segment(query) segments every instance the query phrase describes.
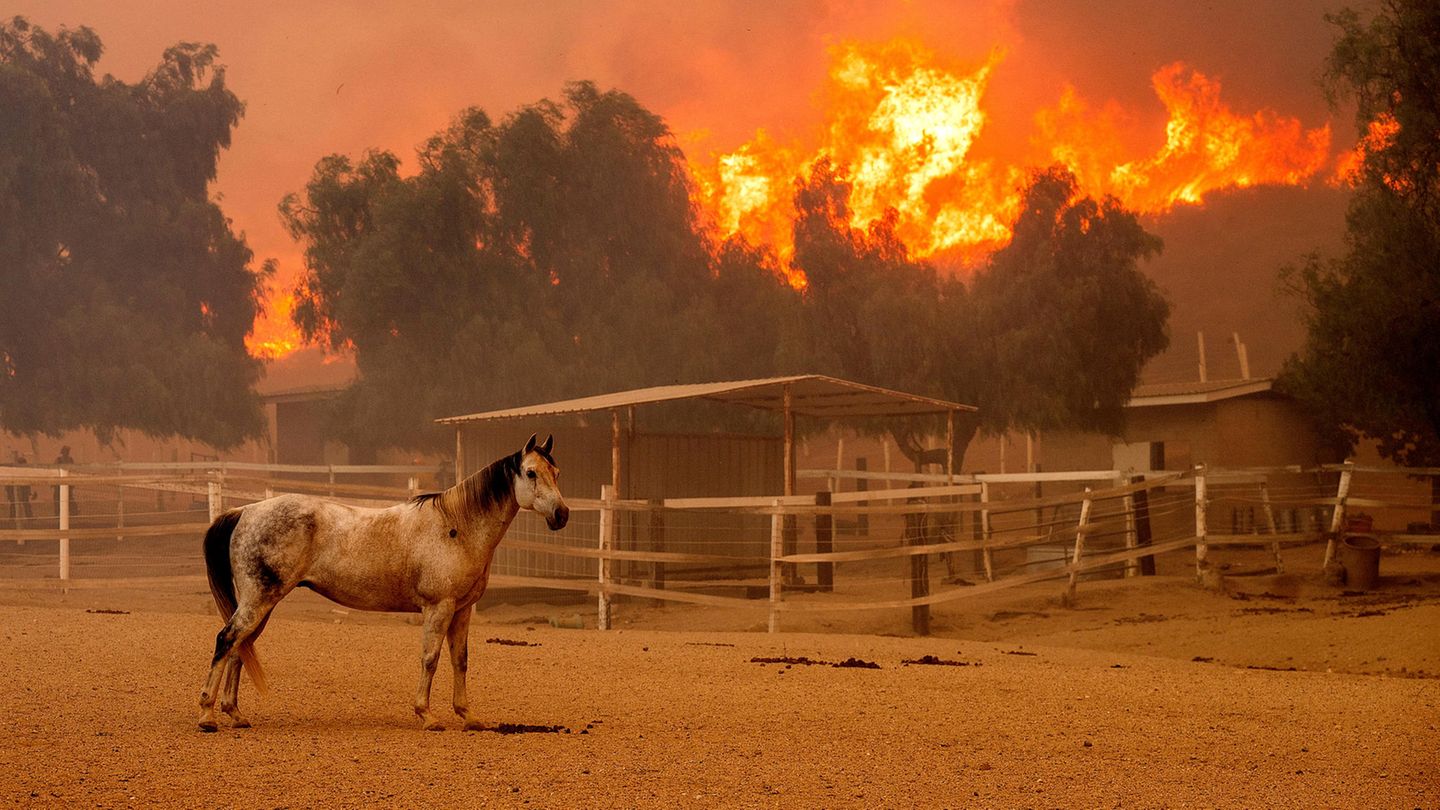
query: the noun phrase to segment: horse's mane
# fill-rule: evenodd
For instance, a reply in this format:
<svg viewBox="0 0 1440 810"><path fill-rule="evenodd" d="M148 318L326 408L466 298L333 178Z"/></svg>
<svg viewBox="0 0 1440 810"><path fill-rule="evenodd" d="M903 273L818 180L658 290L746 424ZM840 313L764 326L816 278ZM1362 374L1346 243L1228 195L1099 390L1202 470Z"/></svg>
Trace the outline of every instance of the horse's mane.
<svg viewBox="0 0 1440 810"><path fill-rule="evenodd" d="M466 478L445 491L420 494L411 499L418 507L430 502L451 520L468 522L483 515L512 497L514 489L514 476L520 472L521 452L517 452L494 461L476 473Z"/></svg>

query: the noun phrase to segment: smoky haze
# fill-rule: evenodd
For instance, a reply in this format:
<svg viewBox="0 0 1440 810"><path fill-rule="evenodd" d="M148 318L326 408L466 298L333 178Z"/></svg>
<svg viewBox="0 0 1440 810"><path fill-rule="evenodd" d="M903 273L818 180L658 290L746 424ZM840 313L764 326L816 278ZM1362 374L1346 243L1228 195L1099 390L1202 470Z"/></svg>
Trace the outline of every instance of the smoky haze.
<svg viewBox="0 0 1440 810"><path fill-rule="evenodd" d="M1327 2L1160 4L1139 0L1084 2L835 2L764 4L607 2L591 3L240 4L167 0L114 4L55 0L21 12L46 29L89 24L106 43L100 70L133 81L154 65L163 49L179 41L214 42L228 68L227 82L248 107L229 151L222 156L215 191L258 256L279 259L278 287L288 287L300 274L299 249L284 231L275 210L282 195L302 188L318 158L331 153L358 155L371 148L392 150L411 166L414 147L471 104L498 117L543 97L555 97L566 80L584 79L626 91L665 118L692 162L735 147L763 129L781 139L804 137L822 125L817 96L824 84L830 46L846 40L877 41L910 36L956 63L976 65L998 48L1003 54L984 98L990 119L976 152L1022 160L1035 130L1034 113L1054 103L1067 85L1096 104L1115 102L1130 113L1138 137L1152 150L1163 138L1165 112L1151 88L1151 75L1162 65L1181 60L1223 83L1226 101L1238 110L1272 109L1314 128L1331 121L1337 150L1353 140L1348 117L1333 118L1316 83L1333 34L1321 16L1335 6ZM1266 326L1245 304L1219 306L1211 298L1242 285L1248 301L1273 300L1275 265L1315 246L1333 245L1342 224L1333 192L1290 192L1293 205L1270 206L1263 195L1237 194L1216 206L1244 212L1228 216L1233 228L1219 228L1203 209L1157 218L1152 227L1170 242L1164 257L1146 267L1177 300L1174 346L1192 347L1194 327L1246 334ZM1288 327L1249 341L1258 372L1271 372L1300 333ZM1202 281L1219 273L1231 282L1211 290ZM1262 214L1286 221L1272 229L1257 220ZM1186 234L1206 231L1230 248Z"/></svg>

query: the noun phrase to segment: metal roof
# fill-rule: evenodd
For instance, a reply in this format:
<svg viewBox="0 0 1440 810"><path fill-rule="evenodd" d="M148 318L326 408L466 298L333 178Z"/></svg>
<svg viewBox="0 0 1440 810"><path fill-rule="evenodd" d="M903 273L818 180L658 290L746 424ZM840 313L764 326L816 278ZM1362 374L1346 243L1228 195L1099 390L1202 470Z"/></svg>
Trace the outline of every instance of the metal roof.
<svg viewBox="0 0 1440 810"><path fill-rule="evenodd" d="M1273 391L1273 378L1252 379L1239 379L1152 384L1136 386L1127 407L1139 407L1205 403Z"/></svg>
<svg viewBox="0 0 1440 810"><path fill-rule="evenodd" d="M976 407L820 375L798 375L763 379L650 387L515 408L436 419L442 425L599 411L688 399L699 399L743 405L768 410L783 410L785 387L790 387L792 414L821 418L934 415L955 411L974 412Z"/></svg>

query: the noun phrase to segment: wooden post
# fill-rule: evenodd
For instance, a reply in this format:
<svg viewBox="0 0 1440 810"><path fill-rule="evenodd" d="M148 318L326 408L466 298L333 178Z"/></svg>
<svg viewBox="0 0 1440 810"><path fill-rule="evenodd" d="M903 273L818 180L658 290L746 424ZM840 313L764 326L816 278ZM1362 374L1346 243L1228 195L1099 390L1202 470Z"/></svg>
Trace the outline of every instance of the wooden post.
<svg viewBox="0 0 1440 810"><path fill-rule="evenodd" d="M62 581L70 579L70 539L69 535L70 523L70 486L62 482L59 486L58 518L59 538L59 577ZM64 481L68 471L62 469L58 471L62 481Z"/></svg>
<svg viewBox="0 0 1440 810"><path fill-rule="evenodd" d="M783 387L783 457L784 471L783 494L789 496L794 494L795 480L794 430L793 395L791 385L787 383Z"/></svg>
<svg viewBox="0 0 1440 810"><path fill-rule="evenodd" d="M1076 536L1070 569L1066 598L1066 604L1073 603L1077 587L1079 572L1078 568L1081 562L1084 549L1084 542L1088 529L1089 516L1091 511L1092 501L1090 497L1091 488L1085 487L1085 494L1078 523Z"/></svg>
<svg viewBox="0 0 1440 810"><path fill-rule="evenodd" d="M1150 546L1152 542L1152 533L1147 489L1141 489L1133 495L1135 507L1134 511L1136 542L1137 547L1144 546ZM1139 575L1144 576L1152 576L1156 574L1154 555L1147 555L1139 558ZM1141 483L1146 479L1143 475L1135 475L1130 477L1130 484Z"/></svg>
<svg viewBox="0 0 1440 810"><path fill-rule="evenodd" d="M622 491L621 484L622 465L621 444L622 437L620 414L618 410L611 410L611 480L610 484L614 493L611 497L618 497Z"/></svg>
<svg viewBox="0 0 1440 810"><path fill-rule="evenodd" d="M463 428L457 425L455 437L454 480L457 483L463 480L465 476L464 471L465 459L463 437Z"/></svg>
<svg viewBox="0 0 1440 810"><path fill-rule="evenodd" d="M951 408L947 411L946 428L946 466L947 484L953 484L955 469L955 411Z"/></svg>
<svg viewBox="0 0 1440 810"><path fill-rule="evenodd" d="M1045 523L1043 507L1037 506L1034 510L1034 530L1037 537L1040 535ZM1034 482L1033 498L1038 501L1043 499L1043 483L1038 480ZM1041 471L1038 463L1030 471L1037 473ZM1046 532L1047 538L1050 532Z"/></svg>
<svg viewBox="0 0 1440 810"><path fill-rule="evenodd" d="M602 553L614 549L615 513L614 503L616 491L614 485L602 485L601 494L602 505L600 515L598 548ZM609 630L611 623L611 596L607 589L610 583L611 561L603 556L598 559L598 572L599 590L597 602L597 627L601 630Z"/></svg>
<svg viewBox="0 0 1440 810"><path fill-rule="evenodd" d="M815 542L817 554L827 554L833 552L833 515L827 512L820 512L815 515ZM817 582L821 592L833 592L834 563L828 562L817 563ZM829 507L832 502L832 493L824 490L815 494L815 504L820 507Z"/></svg>
<svg viewBox="0 0 1440 810"><path fill-rule="evenodd" d="M1136 502L1132 494L1126 494L1121 502L1125 517L1125 545L1127 550L1133 550L1138 546L1137 537ZM1132 558L1125 563L1125 578L1137 577L1140 572L1138 559ZM1126 478L1122 476L1116 482L1118 487L1126 487Z"/></svg>
<svg viewBox="0 0 1440 810"><path fill-rule="evenodd" d="M1268 482L1261 482L1260 487L1263 513L1268 531L1274 538L1271 545L1277 574L1283 573L1284 569L1277 526L1268 490Z"/></svg>
<svg viewBox="0 0 1440 810"><path fill-rule="evenodd" d="M991 514L988 508L990 497L988 482L981 481L979 498L982 505L980 513L980 521L983 565L987 582L994 581L993 552L989 546L992 536L992 529Z"/></svg>
<svg viewBox="0 0 1440 810"><path fill-rule="evenodd" d="M1345 515L1345 507L1350 488L1353 469L1353 464L1347 461L1341 474L1337 490L1336 501L1331 521L1328 541L1322 565L1328 565L1333 559L1337 551L1339 535L1343 528Z"/></svg>
<svg viewBox="0 0 1440 810"><path fill-rule="evenodd" d="M120 484L117 488L117 541L125 540L123 530L125 526L125 507L124 486Z"/></svg>
<svg viewBox="0 0 1440 810"><path fill-rule="evenodd" d="M1203 383L1208 381L1205 345L1204 336L1202 331L1197 331L1198 371L1199 381Z"/></svg>
<svg viewBox="0 0 1440 810"><path fill-rule="evenodd" d="M652 552L665 552L665 528L664 513L662 509L663 500L658 499L650 499L649 526L649 544ZM658 590L663 590L665 586L665 562L657 561L653 563L651 586Z"/></svg>
<svg viewBox="0 0 1440 810"><path fill-rule="evenodd" d="M868 534L868 526L869 514L857 514L855 520L856 533L863 537ZM868 459L864 457L857 457L855 461L855 468L858 473L868 473ZM856 492L863 492L868 491L869 486L867 478L857 477L855 487ZM882 489L889 488L888 482ZM888 458L886 472L889 472ZM888 443L883 445L888 448Z"/></svg>
<svg viewBox="0 0 1440 810"><path fill-rule="evenodd" d="M207 502L209 519L212 523L219 517L223 510L222 503L222 491L220 481L215 480L207 481Z"/></svg>
<svg viewBox="0 0 1440 810"><path fill-rule="evenodd" d="M419 490L419 481L418 476L411 475L407 480L407 491L412 497L418 494Z"/></svg>
<svg viewBox="0 0 1440 810"><path fill-rule="evenodd" d="M783 520L784 516L781 512L781 500L777 499L772 502L773 512L771 520L770 545L769 602L768 632L773 633L779 632L779 607L781 598L783 574L780 559L783 555Z"/></svg>
<svg viewBox="0 0 1440 810"><path fill-rule="evenodd" d="M334 486L336 482L336 475L333 465L328 465L328 482L330 487L329 492L329 497L334 499L335 495Z"/></svg>
<svg viewBox="0 0 1440 810"><path fill-rule="evenodd" d="M971 530L970 541L982 545L984 540L984 525L978 511L972 510L968 513ZM988 578L988 569L986 564L985 549L978 547L971 551L970 569L973 575L985 572ZM959 537L961 528L966 520L964 513L957 513L955 518L957 540ZM980 503L983 496L979 494L968 496L963 496L963 503Z"/></svg>
<svg viewBox="0 0 1440 810"><path fill-rule="evenodd" d="M915 555L910 557L911 589L911 598L921 598L929 595L928 557L924 555ZM922 512L905 514L904 545L911 546L925 545L926 541L925 532L926 514ZM930 608L928 604L912 605L912 628L915 633L922 636L930 634ZM920 482L911 482L912 487L920 486ZM919 502L917 498L910 502Z"/></svg>
<svg viewBox="0 0 1440 810"><path fill-rule="evenodd" d="M1200 577L1208 566L1208 545L1206 541L1207 532L1206 513L1208 503L1206 487L1205 464L1195 466L1195 493L1196 577Z"/></svg>

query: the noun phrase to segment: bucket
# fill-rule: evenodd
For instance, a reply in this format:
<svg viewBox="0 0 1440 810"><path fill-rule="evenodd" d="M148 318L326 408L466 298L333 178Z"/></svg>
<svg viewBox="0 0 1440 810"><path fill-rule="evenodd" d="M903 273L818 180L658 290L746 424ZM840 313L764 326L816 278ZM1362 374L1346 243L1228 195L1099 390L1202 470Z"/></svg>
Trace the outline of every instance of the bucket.
<svg viewBox="0 0 1440 810"><path fill-rule="evenodd" d="M1353 590L1365 591L1375 588L1379 578L1379 566L1381 546L1377 538L1372 535L1353 534L1345 536L1340 549L1339 560L1346 572L1346 587Z"/></svg>

